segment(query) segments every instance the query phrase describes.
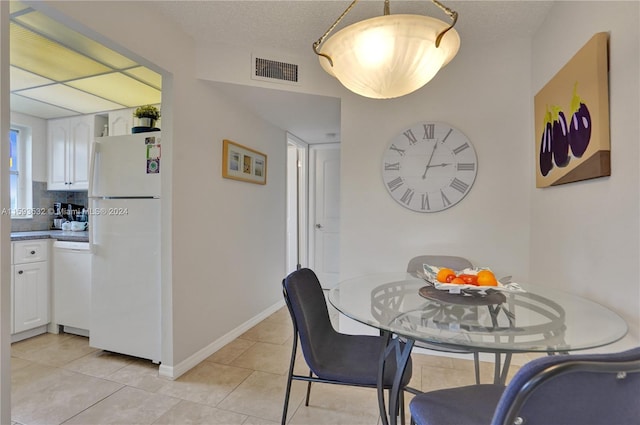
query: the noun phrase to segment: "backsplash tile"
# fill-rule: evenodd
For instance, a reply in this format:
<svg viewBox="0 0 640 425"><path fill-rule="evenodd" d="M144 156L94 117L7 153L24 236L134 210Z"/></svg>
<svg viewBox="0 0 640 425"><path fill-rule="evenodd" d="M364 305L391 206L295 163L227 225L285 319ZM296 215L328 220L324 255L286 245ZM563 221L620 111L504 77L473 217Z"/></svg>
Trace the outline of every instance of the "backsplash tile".
<svg viewBox="0 0 640 425"><path fill-rule="evenodd" d="M32 207L35 209L44 209L52 212L54 203L58 202L65 203L71 203L81 205L88 206L88 197L86 191L80 191L76 192L68 191L47 191L47 182L39 182L33 181L32 186L33 202ZM11 231L13 232L49 230L52 227L54 216L53 214L35 215L32 219L11 219Z"/></svg>

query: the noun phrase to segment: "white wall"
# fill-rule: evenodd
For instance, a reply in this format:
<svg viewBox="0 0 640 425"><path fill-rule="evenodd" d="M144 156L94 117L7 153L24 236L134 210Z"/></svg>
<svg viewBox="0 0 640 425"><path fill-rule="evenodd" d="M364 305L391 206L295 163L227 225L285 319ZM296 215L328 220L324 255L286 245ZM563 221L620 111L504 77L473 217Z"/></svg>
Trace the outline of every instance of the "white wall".
<svg viewBox="0 0 640 425"><path fill-rule="evenodd" d="M493 268L500 275L513 275L515 279L528 279L528 224L529 220L528 187L531 178L526 171L529 145L528 133L532 110L528 81L530 71L529 40L516 39L489 46L464 44L457 57L421 90L399 99L386 101L374 101L351 95L342 98L342 163L341 270L343 278L379 271L403 271L412 256L424 254L447 254L465 256L476 264ZM382 155L391 138L413 123L425 120L444 121L460 129L473 142L478 158L478 174L472 190L461 202L446 211L435 213L417 213L403 208L389 196L381 178Z"/></svg>
<svg viewBox="0 0 640 425"><path fill-rule="evenodd" d="M136 60L163 72L163 154L161 168L163 175L162 241L163 245L163 367L177 365L235 328L282 300L280 284L285 268L285 178L286 134L239 107L232 99L224 98L213 87L195 78L194 43L172 23L142 2L50 2L36 5L71 27L84 30L104 44L121 51L125 47ZM227 138L264 152L268 157L268 184L264 186L221 179L222 138Z"/></svg>
<svg viewBox="0 0 640 425"><path fill-rule="evenodd" d="M611 157L611 176L543 189L536 189L533 183L529 185L531 209L531 258L530 273L532 281L555 286L588 297L614 309L626 318L630 326L630 335L636 342L640 339L639 198L638 148L640 91L639 78L639 20L640 10L638 2L572 2L555 2L546 20L533 39L532 68L532 97L596 32L609 32L609 82ZM533 163L535 153L531 147L529 164ZM533 175L533 167L529 166L528 171Z"/></svg>

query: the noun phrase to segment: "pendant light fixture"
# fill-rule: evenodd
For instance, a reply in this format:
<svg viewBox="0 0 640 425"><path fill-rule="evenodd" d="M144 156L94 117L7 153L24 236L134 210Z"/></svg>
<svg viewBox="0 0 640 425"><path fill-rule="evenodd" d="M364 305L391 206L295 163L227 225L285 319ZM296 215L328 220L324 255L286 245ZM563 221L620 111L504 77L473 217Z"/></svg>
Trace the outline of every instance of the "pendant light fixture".
<svg viewBox="0 0 640 425"><path fill-rule="evenodd" d="M438 19L420 15L404 14L390 15L389 0L384 0L384 15L361 21L344 28L325 40L333 30L355 5L358 0L354 0L320 39L313 43L313 50L319 57L320 64L326 72L338 79L344 86L355 93L369 98L384 99L399 97L410 93L422 87L435 76L437 72L455 56L460 46L460 39L457 31L453 28L459 15L436 0L430 0L447 14L452 21L450 25Z"/></svg>

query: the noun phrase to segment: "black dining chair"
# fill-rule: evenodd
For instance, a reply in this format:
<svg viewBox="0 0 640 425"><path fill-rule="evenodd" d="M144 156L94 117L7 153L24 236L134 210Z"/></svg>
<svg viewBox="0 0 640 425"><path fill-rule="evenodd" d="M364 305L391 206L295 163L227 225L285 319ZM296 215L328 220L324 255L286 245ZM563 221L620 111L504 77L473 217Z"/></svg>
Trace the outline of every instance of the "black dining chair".
<svg viewBox="0 0 640 425"><path fill-rule="evenodd" d="M441 268L445 267L453 269L455 271L461 271L467 268L472 268L473 264L467 259L459 256L437 255L422 255L412 258L409 262L406 271L419 277L424 270L423 265L427 264ZM480 367L479 354L477 351L461 350L450 348L445 348L440 345L422 342L416 343L415 347L423 348L435 351L445 352L459 354L472 354L474 362L475 376L476 384L480 384Z"/></svg>
<svg viewBox="0 0 640 425"><path fill-rule="evenodd" d="M415 396L410 403L412 422L421 425L488 425L588 425L624 425L640 423L640 347L612 354L588 354L556 355L535 359L522 367L507 386L489 384L469 386L432 391Z"/></svg>
<svg viewBox="0 0 640 425"><path fill-rule="evenodd" d="M286 423L292 380L308 381L305 406L309 405L311 383L315 382L364 387L377 388L379 370L384 370L383 385L384 389L391 389L397 368L395 358L388 358L383 369L381 367L381 355L386 349L388 338L381 336L359 335L350 335L337 332L332 326L322 288L315 273L306 267L288 275L283 281L283 294L292 319L294 330L293 345L283 408L282 425ZM299 338L305 361L311 370L308 376L294 374L294 369ZM412 367L410 358L400 381L403 389L411 379ZM404 419L403 391L400 391L400 416Z"/></svg>

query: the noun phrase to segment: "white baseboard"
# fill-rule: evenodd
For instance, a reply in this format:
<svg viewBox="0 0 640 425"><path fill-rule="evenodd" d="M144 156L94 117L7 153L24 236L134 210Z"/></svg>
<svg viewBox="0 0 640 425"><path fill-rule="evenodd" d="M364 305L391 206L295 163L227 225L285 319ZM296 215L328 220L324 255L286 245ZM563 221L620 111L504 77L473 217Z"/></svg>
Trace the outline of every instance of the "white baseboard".
<svg viewBox="0 0 640 425"><path fill-rule="evenodd" d="M217 351L272 314L284 306L284 299L274 304L255 316L208 345L177 364L173 366L161 364L159 368L159 376L173 380L176 379L203 361Z"/></svg>

